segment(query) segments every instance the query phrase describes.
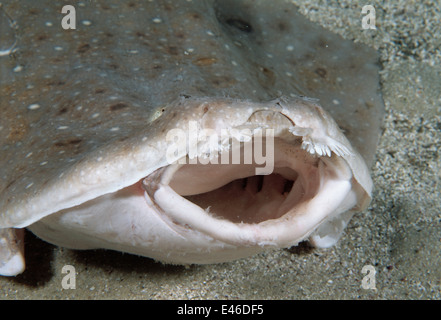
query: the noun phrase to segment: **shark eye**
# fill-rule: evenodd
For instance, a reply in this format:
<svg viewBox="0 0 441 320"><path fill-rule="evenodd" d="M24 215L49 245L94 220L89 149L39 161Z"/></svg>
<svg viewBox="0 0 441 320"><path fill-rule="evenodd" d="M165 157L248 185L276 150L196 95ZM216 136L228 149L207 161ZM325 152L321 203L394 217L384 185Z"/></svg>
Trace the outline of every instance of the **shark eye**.
<svg viewBox="0 0 441 320"><path fill-rule="evenodd" d="M231 19L227 19L226 22L228 25L233 27L241 31L246 33L250 33L253 32L253 27L247 22L243 20L239 19L229 18Z"/></svg>

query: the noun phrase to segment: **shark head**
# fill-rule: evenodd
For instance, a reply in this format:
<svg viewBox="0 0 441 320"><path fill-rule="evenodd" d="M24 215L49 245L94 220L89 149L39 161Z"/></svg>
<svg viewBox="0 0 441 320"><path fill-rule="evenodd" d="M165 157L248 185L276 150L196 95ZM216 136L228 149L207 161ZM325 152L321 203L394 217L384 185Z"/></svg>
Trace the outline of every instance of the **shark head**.
<svg viewBox="0 0 441 320"><path fill-rule="evenodd" d="M24 270L23 227L54 244L76 249L108 248L149 257L165 262L181 264L222 262L248 256L266 249L291 247L304 239L321 248L335 244L354 213L365 209L370 200L372 185L368 169L373 160L384 108L378 89L378 56L374 50L344 39L313 24L300 14L290 1L279 0L276 5L267 1L229 1L93 2L64 7L53 1L10 0L0 6L2 22L0 59L0 275L16 275ZM76 22L76 28L66 29L62 21Z"/></svg>

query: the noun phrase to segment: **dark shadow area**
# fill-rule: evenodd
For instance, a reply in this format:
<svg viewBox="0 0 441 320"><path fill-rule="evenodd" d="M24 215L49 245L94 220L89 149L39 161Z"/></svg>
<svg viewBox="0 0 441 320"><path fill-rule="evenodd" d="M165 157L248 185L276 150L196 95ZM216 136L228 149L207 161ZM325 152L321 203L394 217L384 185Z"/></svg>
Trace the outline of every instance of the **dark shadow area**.
<svg viewBox="0 0 441 320"><path fill-rule="evenodd" d="M314 250L315 249L314 247L310 245L308 241L302 241L296 246L291 247L286 249L289 253L297 255L306 255L311 254Z"/></svg>
<svg viewBox="0 0 441 320"><path fill-rule="evenodd" d="M13 281L31 287L39 287L44 285L49 282L53 275L52 261L54 260L54 252L55 246L44 241L38 238L30 231L26 230L25 235L25 257L26 269L22 274L9 278Z"/></svg>

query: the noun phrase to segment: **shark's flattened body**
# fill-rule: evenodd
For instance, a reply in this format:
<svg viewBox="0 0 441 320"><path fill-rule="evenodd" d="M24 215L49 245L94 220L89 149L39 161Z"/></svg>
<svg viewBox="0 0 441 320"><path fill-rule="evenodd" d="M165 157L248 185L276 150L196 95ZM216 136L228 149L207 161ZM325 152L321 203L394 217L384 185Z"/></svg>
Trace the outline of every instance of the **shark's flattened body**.
<svg viewBox="0 0 441 320"><path fill-rule="evenodd" d="M368 170L376 147L383 107L379 94L376 55L372 50L345 40L310 23L286 0L275 6L266 1L242 1L80 2L76 7L77 29L65 30L61 27L62 5L52 1L4 1L2 17L14 19L1 32L0 37L11 54L0 56L0 153L0 274L13 275L21 272L24 266L21 228L26 227L43 239L56 244L76 249L107 248L129 252L172 263L212 263L244 257L268 248L288 247L307 239L317 246L326 247L334 244L355 212L363 210L369 203L372 186ZM246 128L254 132L259 129L274 129L274 170L260 179L254 174L258 164L184 164L189 155L186 147L169 159L167 133L176 128L187 132L191 124L216 132ZM221 149L230 152L234 145L227 141Z"/></svg>

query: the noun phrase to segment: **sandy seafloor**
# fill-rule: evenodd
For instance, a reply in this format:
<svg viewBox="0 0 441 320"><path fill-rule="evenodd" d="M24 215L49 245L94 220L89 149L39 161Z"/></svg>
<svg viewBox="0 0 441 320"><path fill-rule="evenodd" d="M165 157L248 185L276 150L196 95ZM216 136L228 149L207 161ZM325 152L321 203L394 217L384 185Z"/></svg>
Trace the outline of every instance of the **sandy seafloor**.
<svg viewBox="0 0 441 320"><path fill-rule="evenodd" d="M441 299L441 242L440 169L439 150L441 146L441 26L441 5L435 1L364 1L362 5L371 3L377 10L377 30L362 30L361 25L361 4L357 1L329 1L311 0L303 2L296 0L301 12L311 19L349 39L363 42L380 50L382 66L382 90L386 108L384 127L372 172L375 188L369 209L352 220L342 239L331 249L312 249L307 246L264 253L250 258L223 264L187 267L162 265L149 259L110 251L75 251L56 247L37 239L28 232L26 240L27 268L23 274L14 278L0 278L0 299ZM63 290L61 269L65 264L74 265L76 272L76 289ZM362 267L371 264L375 270L375 289L362 289Z"/></svg>

